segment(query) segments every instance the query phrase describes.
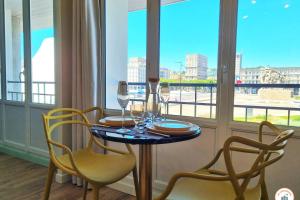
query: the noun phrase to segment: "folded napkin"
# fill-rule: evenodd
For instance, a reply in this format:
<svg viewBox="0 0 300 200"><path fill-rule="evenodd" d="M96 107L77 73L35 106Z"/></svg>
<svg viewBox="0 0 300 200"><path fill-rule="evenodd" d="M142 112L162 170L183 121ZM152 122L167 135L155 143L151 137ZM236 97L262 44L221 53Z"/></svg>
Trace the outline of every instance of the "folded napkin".
<svg viewBox="0 0 300 200"><path fill-rule="evenodd" d="M107 117L100 120L99 119L99 123L103 125L110 126L118 127L122 126L122 121L124 119L120 116L116 116L112 117ZM124 126L134 126L135 124L133 120L131 119L133 118L125 117L124 122Z"/></svg>

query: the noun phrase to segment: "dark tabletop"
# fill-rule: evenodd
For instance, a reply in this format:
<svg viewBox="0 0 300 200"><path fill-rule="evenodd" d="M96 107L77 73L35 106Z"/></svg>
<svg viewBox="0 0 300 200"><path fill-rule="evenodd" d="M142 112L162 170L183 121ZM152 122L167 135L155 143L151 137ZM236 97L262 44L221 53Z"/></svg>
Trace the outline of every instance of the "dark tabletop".
<svg viewBox="0 0 300 200"><path fill-rule="evenodd" d="M132 131L126 134L121 134L116 131L119 128L110 127L106 127L94 125L91 129L92 134L97 137L101 138L105 140L123 143L134 144L160 144L173 143L192 139L197 137L201 134L201 130L200 128L196 131L193 133L188 135L172 136L169 137L157 135L147 131L145 128L142 132L143 133L139 133L131 128Z"/></svg>

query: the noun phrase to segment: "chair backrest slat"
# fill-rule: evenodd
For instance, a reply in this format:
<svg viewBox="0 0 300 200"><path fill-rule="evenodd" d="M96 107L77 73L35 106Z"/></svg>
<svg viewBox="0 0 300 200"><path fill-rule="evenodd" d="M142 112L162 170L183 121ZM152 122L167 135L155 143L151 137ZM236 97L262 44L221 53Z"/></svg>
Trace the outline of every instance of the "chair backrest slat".
<svg viewBox="0 0 300 200"><path fill-rule="evenodd" d="M265 121L261 123L259 130L259 141L256 141L249 139L237 136L233 136L227 139L224 145L224 155L226 167L232 184L236 193L237 199L244 199L244 194L252 178L260 175L260 178L257 184L261 184L261 181L264 180L265 168L270 165L274 163L282 158L284 154L284 148L287 144L287 140L294 134L293 130L280 131L278 128L269 122ZM234 167L232 159L232 152L237 148L230 146L235 143L245 145L249 147L253 148L253 152L258 152L256 158L252 164L249 170L245 171L241 173L237 173ZM267 126L272 130L276 137L270 144L262 143L262 127ZM243 147L238 147L240 153L245 153L243 154L251 153L248 148L243 150Z"/></svg>
<svg viewBox="0 0 300 200"><path fill-rule="evenodd" d="M46 114L42 114L43 118L45 134L50 156L50 158L54 163L59 165L59 161L56 156L54 149L54 145L55 146L62 148L68 148L68 147L53 140L52 135L54 131L61 127L65 125L73 125L75 124L83 126L89 128L89 122L87 118L80 110L71 108L58 108L50 111ZM90 137L90 140L92 140L92 137Z"/></svg>

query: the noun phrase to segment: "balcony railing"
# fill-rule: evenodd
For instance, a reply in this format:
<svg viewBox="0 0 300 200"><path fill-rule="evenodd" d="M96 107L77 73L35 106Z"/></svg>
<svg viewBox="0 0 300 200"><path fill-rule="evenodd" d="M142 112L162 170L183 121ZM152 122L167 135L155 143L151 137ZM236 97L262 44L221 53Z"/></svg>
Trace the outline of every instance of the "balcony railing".
<svg viewBox="0 0 300 200"><path fill-rule="evenodd" d="M32 82L32 103L49 104L54 104L55 102L55 82L45 82L36 81ZM7 100L16 101L24 101L25 99L25 82L23 81L7 81Z"/></svg>
<svg viewBox="0 0 300 200"><path fill-rule="evenodd" d="M234 121L254 122L264 120L269 120L279 124L287 125L300 126L300 84L235 84ZM167 113L173 115L211 118L215 118L216 108L216 92L217 84L180 83L170 83L170 99L167 105ZM32 82L32 95L34 103L49 104L55 104L55 82ZM272 99L273 104L267 101L268 100L259 101L259 90L263 88L268 89L275 89L288 90L293 98L286 100L276 102L277 99ZM14 101L24 101L25 96L24 89L25 83L18 81L8 81L7 90L7 99ZM129 83L129 88L130 100L132 104L139 102L144 103L146 98L146 87L145 83Z"/></svg>
<svg viewBox="0 0 300 200"><path fill-rule="evenodd" d="M300 126L300 84L235 84L234 120L238 121L251 122L262 120L269 120L284 125ZM167 113L172 115L191 116L196 117L215 118L216 108L216 92L217 84L180 83L170 83L170 100L167 106ZM267 100L259 101L258 91L263 88L289 90L293 98L288 101L274 102L275 105L269 104ZM145 94L146 88L145 83L129 83L130 97L131 103L141 102L145 102ZM281 118L281 122L277 122L276 117ZM299 123L295 119L299 117ZM270 114L275 112L274 116Z"/></svg>

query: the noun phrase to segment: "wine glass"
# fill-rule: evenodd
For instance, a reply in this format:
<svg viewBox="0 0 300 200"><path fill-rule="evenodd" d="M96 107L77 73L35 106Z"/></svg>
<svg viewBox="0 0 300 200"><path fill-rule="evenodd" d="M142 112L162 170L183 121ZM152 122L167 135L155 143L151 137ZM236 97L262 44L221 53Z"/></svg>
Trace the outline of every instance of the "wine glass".
<svg viewBox="0 0 300 200"><path fill-rule="evenodd" d="M161 83L160 88L160 96L161 100L164 105L165 114L164 119L166 119L167 113L167 106L170 96L170 94L169 83Z"/></svg>
<svg viewBox="0 0 300 200"><path fill-rule="evenodd" d="M122 128L117 130L117 132L122 133L127 133L131 131L130 129L125 128L124 124L125 118L125 109L127 106L129 102L129 98L128 91L127 82L125 81L119 81L118 86L118 93L117 98L118 102L122 109Z"/></svg>
<svg viewBox="0 0 300 200"><path fill-rule="evenodd" d="M145 113L144 110L144 106L141 104L132 104L134 105L130 105L130 113L133 120L135 124L135 125L134 129L138 132L140 132L141 128L139 127L143 127L139 125L144 125L144 117Z"/></svg>

